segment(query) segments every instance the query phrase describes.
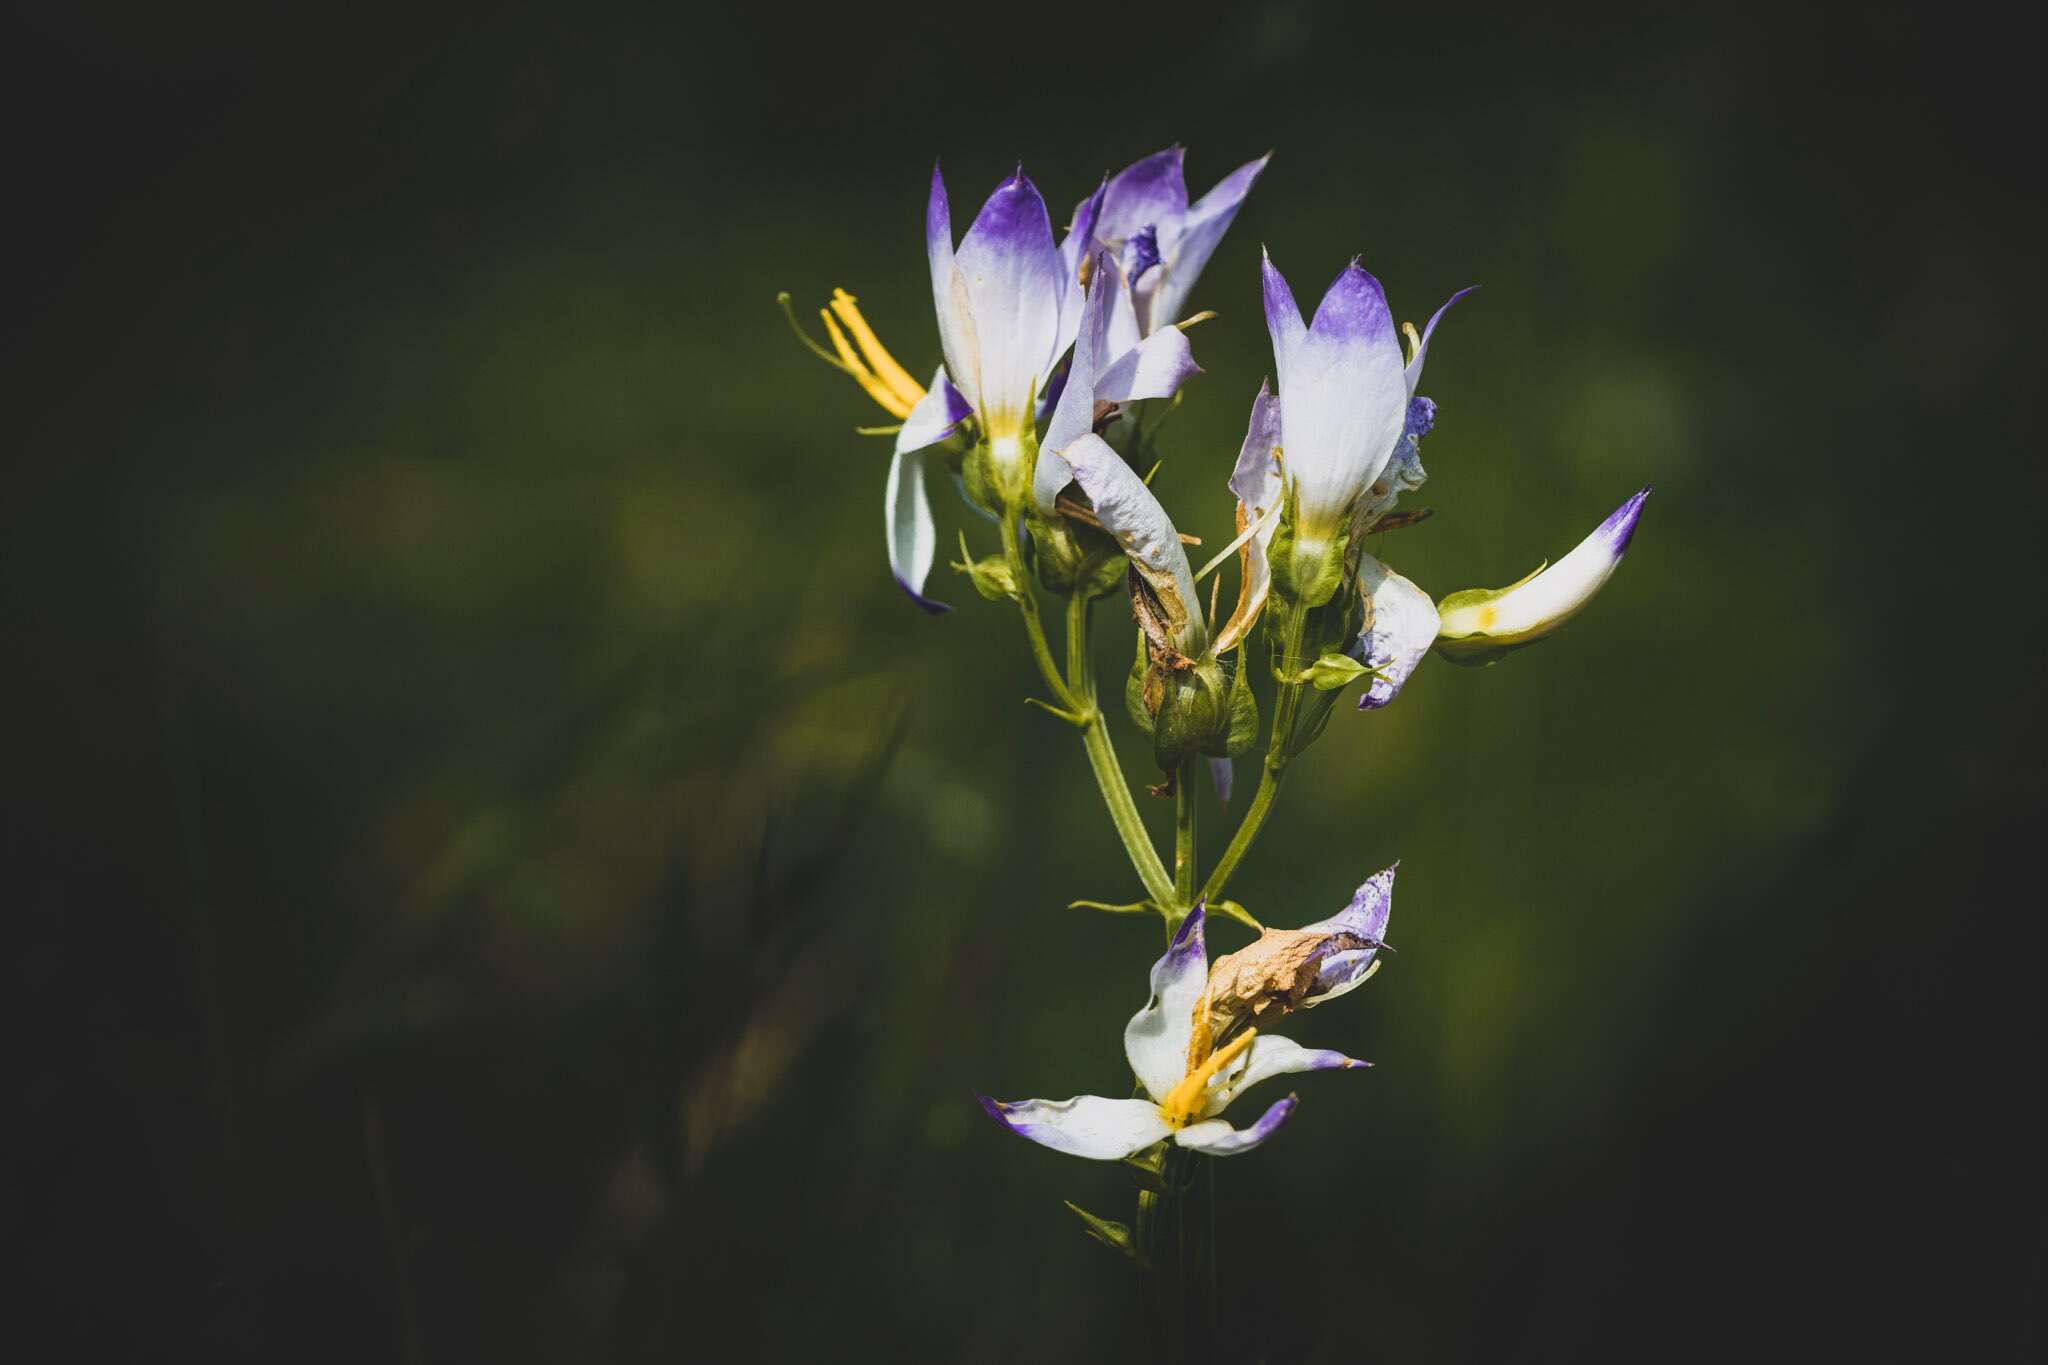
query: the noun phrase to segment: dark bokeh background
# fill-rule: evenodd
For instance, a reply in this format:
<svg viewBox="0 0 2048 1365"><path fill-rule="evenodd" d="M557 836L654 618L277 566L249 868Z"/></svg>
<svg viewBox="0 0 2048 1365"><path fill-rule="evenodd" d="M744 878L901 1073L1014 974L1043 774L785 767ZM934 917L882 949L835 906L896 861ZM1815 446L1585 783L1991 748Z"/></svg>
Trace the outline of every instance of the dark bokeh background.
<svg viewBox="0 0 2048 1365"><path fill-rule="evenodd" d="M792 343L771 300L849 286L916 371L936 360L918 225L930 157L945 156L960 220L1020 154L1062 212L1104 169L1183 140L1197 188L1270 146L1278 155L1197 292L1204 376L1167 432L1162 494L1212 544L1228 530L1222 484L1267 357L1253 280L1261 240L1307 294L1360 251L1407 317L1478 281L1432 351L1431 520L1387 552L1433 591L1506 582L1568 547L1640 482L1658 487L1631 559L1593 611L1556 641L1480 672L1428 665L1390 712L1335 717L1236 889L1266 919L1301 923L1398 855L1397 955L1369 990L1292 1031L1377 1061L1365 1077L1311 1078L1285 1138L1221 1170L1227 1353L1272 1360L2031 1359L2045 1340L2038 868L2041 436L2032 419L2042 226L2025 45L1949 10L1657 20L1280 1L1241 8L1032 13L362 9L308 16L30 5L7 32L8 222L5 869L18 1039L11 1205L23 1342L55 1329L71 1358L412 1361L739 1358L1131 1359L1143 1349L1123 1268L1078 1234L1059 1198L1124 1217L1127 1179L1005 1138L969 1097L1115 1090L1156 928L1061 907L1137 894L1065 733L1021 704L1029 668L1009 615L977 602L937 623L908 610L882 572L873 409ZM1097 639L1111 678L1130 648L1114 609Z"/></svg>

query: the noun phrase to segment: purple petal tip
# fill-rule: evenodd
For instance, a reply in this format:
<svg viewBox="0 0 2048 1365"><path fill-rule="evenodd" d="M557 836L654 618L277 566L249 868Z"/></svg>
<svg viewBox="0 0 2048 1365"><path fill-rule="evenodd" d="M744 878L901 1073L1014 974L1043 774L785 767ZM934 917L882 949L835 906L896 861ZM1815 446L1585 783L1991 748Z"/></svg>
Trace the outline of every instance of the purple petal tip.
<svg viewBox="0 0 2048 1365"><path fill-rule="evenodd" d="M1002 1103L986 1095L976 1095L981 1107L988 1116L1007 1130L1015 1133L1016 1127L1007 1119Z"/></svg>
<svg viewBox="0 0 2048 1365"><path fill-rule="evenodd" d="M913 603L928 614L937 616L949 613L952 609L951 605L925 596L900 577L892 576L897 585L910 599Z"/></svg>
<svg viewBox="0 0 2048 1365"><path fill-rule="evenodd" d="M1612 513L1601 526L1617 558L1625 553L1629 547L1638 524L1643 506L1653 488L1646 485Z"/></svg>
<svg viewBox="0 0 2048 1365"><path fill-rule="evenodd" d="M1191 910L1177 931L1168 951L1182 950L1191 938L1199 941L1205 916L1205 904L1198 902Z"/></svg>

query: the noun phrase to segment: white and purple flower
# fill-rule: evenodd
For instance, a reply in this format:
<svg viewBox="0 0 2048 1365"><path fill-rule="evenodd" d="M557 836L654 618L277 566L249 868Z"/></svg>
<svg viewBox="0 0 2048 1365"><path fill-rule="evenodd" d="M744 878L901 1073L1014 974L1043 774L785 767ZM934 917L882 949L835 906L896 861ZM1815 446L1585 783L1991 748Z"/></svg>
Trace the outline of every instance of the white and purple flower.
<svg viewBox="0 0 2048 1365"><path fill-rule="evenodd" d="M1184 176L1184 149L1177 145L1137 161L1113 177L1076 210L1074 223L1092 222L1092 240L1109 250L1132 292L1135 318L1141 335L1149 336L1177 322L1191 290L1270 158L1270 153L1237 168L1191 205Z"/></svg>
<svg viewBox="0 0 2048 1365"><path fill-rule="evenodd" d="M1204 943L1204 912L1196 906L1150 973L1151 997L1125 1027L1125 1055L1145 1094L1125 1100L1084 1094L1064 1101L1028 1100L1006 1103L983 1097L984 1110L1011 1131L1058 1151L1093 1159L1118 1160L1168 1138L1183 1147L1217 1156L1246 1152L1260 1145L1290 1119L1298 1101L1292 1094L1273 1103L1249 1127L1237 1129L1220 1116L1230 1101L1253 1085L1277 1075L1369 1065L1332 1050L1307 1048L1259 1028L1267 1020L1327 1002L1358 987L1372 974L1390 914L1393 867L1364 882L1342 912L1298 930L1264 931L1258 942L1209 966Z"/></svg>
<svg viewBox="0 0 2048 1365"><path fill-rule="evenodd" d="M1287 282L1268 257L1263 260L1265 310L1274 351L1279 391L1275 443L1281 448L1284 479L1295 510L1295 563L1312 572L1364 508L1380 502L1378 516L1391 508L1397 488L1375 489L1398 455L1405 457L1392 480L1412 487L1420 483L1420 461L1407 465L1434 417L1434 405L1415 396L1431 337L1442 315L1469 290L1456 294L1433 315L1406 358L1381 286L1353 260L1327 290L1311 322L1305 325Z"/></svg>
<svg viewBox="0 0 2048 1365"><path fill-rule="evenodd" d="M1464 590L1445 598L1438 608L1440 623L1435 645L1438 652L1457 663L1490 663L1507 652L1550 635L1581 610L1616 571L1630 544L1651 488L1646 486L1629 498L1563 559L1506 588Z"/></svg>

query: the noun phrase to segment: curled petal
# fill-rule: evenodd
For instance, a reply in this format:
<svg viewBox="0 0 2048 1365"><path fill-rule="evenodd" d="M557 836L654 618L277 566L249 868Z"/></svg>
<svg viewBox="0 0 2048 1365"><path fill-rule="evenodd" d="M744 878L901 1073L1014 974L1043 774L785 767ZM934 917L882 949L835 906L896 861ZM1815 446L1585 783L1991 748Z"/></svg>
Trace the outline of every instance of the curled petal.
<svg viewBox="0 0 2048 1365"><path fill-rule="evenodd" d="M1616 509L1598 528L1560 561L1507 588L1498 590L1469 590L1446 596L1440 607L1441 626L1436 648L1447 658L1460 663L1489 663L1506 652L1551 634L1584 607L1613 574L1628 549L1650 487L1645 487Z"/></svg>
<svg viewBox="0 0 2048 1365"><path fill-rule="evenodd" d="M1478 286L1471 286L1457 291L1432 315L1422 331L1413 356L1406 365L1404 375L1409 396L1414 396L1422 375L1431 338L1438 323L1456 303L1474 291Z"/></svg>
<svg viewBox="0 0 2048 1365"><path fill-rule="evenodd" d="M1062 353L1073 343L1084 307L1084 291L1082 281L1082 264L1095 249L1097 226L1108 184L1107 176L1094 193L1077 206L1058 248L1062 280L1059 333L1054 354Z"/></svg>
<svg viewBox="0 0 2048 1365"><path fill-rule="evenodd" d="M1183 1147L1215 1156L1234 1155L1249 1151L1261 1145L1278 1131L1291 1117L1298 1103L1297 1096L1290 1095L1272 1104L1255 1123L1242 1130L1233 1129L1227 1121L1217 1117L1187 1126L1174 1134L1176 1142Z"/></svg>
<svg viewBox="0 0 2048 1365"><path fill-rule="evenodd" d="M1349 933L1376 945L1383 944L1391 912L1391 892L1400 863L1396 863L1368 878L1358 887L1348 905L1335 915L1304 927L1303 932ZM1319 964L1316 980L1303 1005L1311 1007L1355 989L1369 974L1377 949L1372 947L1332 955Z"/></svg>
<svg viewBox="0 0 2048 1365"><path fill-rule="evenodd" d="M1278 524L1277 507L1283 490L1279 461L1276 457L1281 435L1279 402L1264 382L1254 402L1247 434L1228 486L1238 499L1236 518L1240 537L1252 532L1240 546L1240 595L1234 611L1218 631L1214 651L1220 655L1235 647L1252 630L1270 593L1271 575L1268 549Z"/></svg>
<svg viewBox="0 0 2048 1365"><path fill-rule="evenodd" d="M1167 627L1179 652L1192 658L1200 655L1207 640L1190 566L1170 517L1140 477L1099 437L1089 433L1072 442L1063 453L1076 481L1088 495L1104 528L1110 532L1158 599Z"/></svg>
<svg viewBox="0 0 2048 1365"><path fill-rule="evenodd" d="M1201 997L1208 973L1204 936L1204 910L1199 904L1183 922L1165 954L1153 964L1150 975L1151 998L1131 1019L1124 1034L1127 1059L1136 1077L1155 1101L1162 1101L1184 1079L1195 1006Z"/></svg>
<svg viewBox="0 0 2048 1365"><path fill-rule="evenodd" d="M1201 368L1194 361L1186 334L1178 328L1169 327L1153 334L1119 356L1100 376L1095 391L1098 400L1119 403L1144 399L1170 397Z"/></svg>
<svg viewBox="0 0 2048 1365"><path fill-rule="evenodd" d="M1439 619L1434 604L1423 590L1370 555L1361 555L1356 583L1364 604L1364 623L1352 650L1355 659L1378 672L1359 699L1360 710L1377 709L1389 705L1435 642Z"/></svg>
<svg viewBox="0 0 2048 1365"><path fill-rule="evenodd" d="M1206 1114L1217 1114L1245 1090L1276 1075L1335 1069L1365 1069L1371 1064L1333 1050L1308 1048L1280 1036L1260 1033L1244 1054L1243 1066L1221 1077L1206 1097Z"/></svg>
<svg viewBox="0 0 2048 1365"><path fill-rule="evenodd" d="M922 398L913 406L897 435L895 445L898 451L922 449L944 439L973 413L966 399L951 383L942 364Z"/></svg>
<svg viewBox="0 0 2048 1365"><path fill-rule="evenodd" d="M1030 1099L1007 1104L984 1096L979 1099L986 1113L1010 1131L1054 1150L1091 1159L1118 1160L1168 1136L1171 1131L1155 1103L1140 1099L1116 1099L1084 1094L1064 1101Z"/></svg>

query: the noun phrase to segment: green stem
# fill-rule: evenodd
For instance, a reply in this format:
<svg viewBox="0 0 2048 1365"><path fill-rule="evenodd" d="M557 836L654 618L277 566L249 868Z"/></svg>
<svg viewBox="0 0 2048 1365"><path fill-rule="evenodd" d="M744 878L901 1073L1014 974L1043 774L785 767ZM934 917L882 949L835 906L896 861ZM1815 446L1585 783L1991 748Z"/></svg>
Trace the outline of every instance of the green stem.
<svg viewBox="0 0 2048 1365"><path fill-rule="evenodd" d="M1182 763L1176 779L1176 828L1174 875L1175 909L1178 914L1192 907L1196 873L1196 819L1195 788L1197 760L1190 758Z"/></svg>
<svg viewBox="0 0 2048 1365"><path fill-rule="evenodd" d="M1229 880L1262 829L1276 798L1282 776L1292 757L1291 747L1295 720L1306 684L1299 681L1282 681L1276 701L1272 729L1258 787L1244 817L1203 888L1201 897L1206 904L1219 900ZM1281 649L1282 671L1291 674L1298 672L1306 614L1298 608L1289 612Z"/></svg>
<svg viewBox="0 0 2048 1365"><path fill-rule="evenodd" d="M1067 667L1064 676L1055 662L1030 585L1030 571L1023 558L1015 517L1005 516L1000 526L1004 557L1017 583L1018 603L1038 669L1068 720L1081 730L1084 749L1113 823L1148 897L1164 907L1174 904L1176 890L1146 830L1114 750L1096 694L1088 650L1087 601L1079 591L1069 600L1067 612Z"/></svg>

